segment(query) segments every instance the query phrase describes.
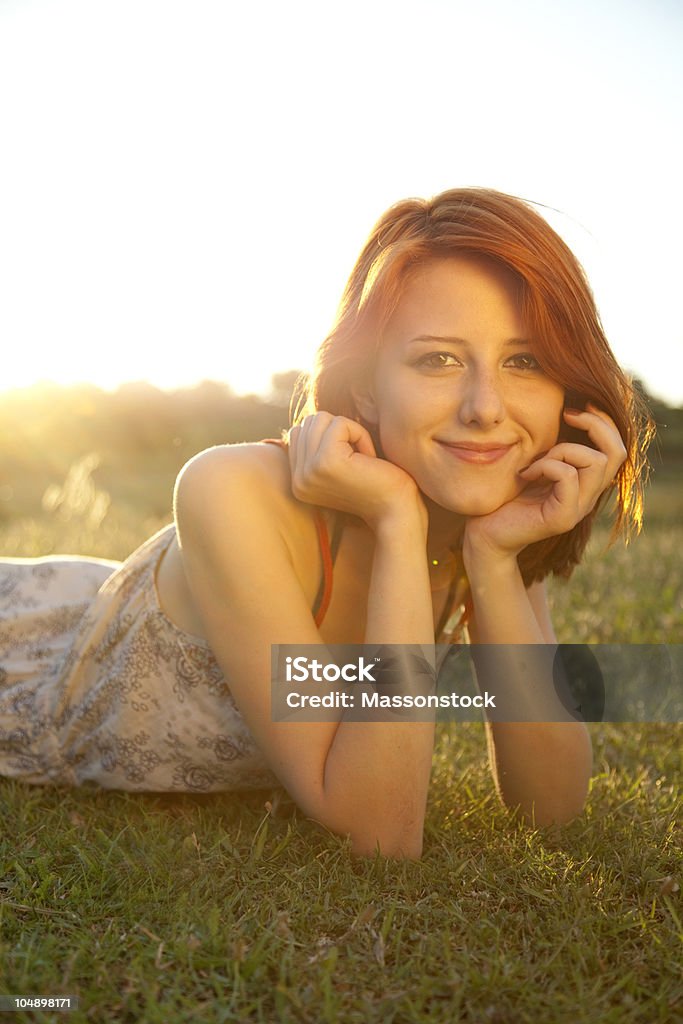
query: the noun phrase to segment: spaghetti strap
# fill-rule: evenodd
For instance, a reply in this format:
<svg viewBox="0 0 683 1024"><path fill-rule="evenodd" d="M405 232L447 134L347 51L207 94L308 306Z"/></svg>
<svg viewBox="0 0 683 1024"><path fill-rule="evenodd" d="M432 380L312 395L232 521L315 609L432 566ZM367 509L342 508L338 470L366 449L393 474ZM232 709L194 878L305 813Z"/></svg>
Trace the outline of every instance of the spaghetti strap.
<svg viewBox="0 0 683 1024"><path fill-rule="evenodd" d="M315 508L315 521L322 563L323 573L312 611L317 627L322 624L330 602L332 593L334 554L330 542L327 528L323 514L319 508Z"/></svg>
<svg viewBox="0 0 683 1024"><path fill-rule="evenodd" d="M343 518L340 514L335 516L332 539L331 543L326 522L320 507L314 507L314 516L322 567L322 574L317 594L312 609L315 623L318 627L322 624L332 596L333 576L333 568L343 532ZM285 440L267 438L262 443L276 444L285 450L287 446Z"/></svg>

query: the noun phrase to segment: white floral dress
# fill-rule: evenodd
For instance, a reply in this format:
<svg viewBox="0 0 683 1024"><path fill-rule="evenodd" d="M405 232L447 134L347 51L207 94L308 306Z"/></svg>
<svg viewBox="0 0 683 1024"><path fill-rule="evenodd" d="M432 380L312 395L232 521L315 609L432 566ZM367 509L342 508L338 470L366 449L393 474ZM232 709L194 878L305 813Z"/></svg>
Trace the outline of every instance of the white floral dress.
<svg viewBox="0 0 683 1024"><path fill-rule="evenodd" d="M147 791L210 791L258 788L277 784L235 704L228 685L207 643L180 630L160 608L155 583L157 567L176 533L170 525L151 538L122 563L64 557L0 561L0 774L33 783L75 785L91 782L107 788Z"/></svg>

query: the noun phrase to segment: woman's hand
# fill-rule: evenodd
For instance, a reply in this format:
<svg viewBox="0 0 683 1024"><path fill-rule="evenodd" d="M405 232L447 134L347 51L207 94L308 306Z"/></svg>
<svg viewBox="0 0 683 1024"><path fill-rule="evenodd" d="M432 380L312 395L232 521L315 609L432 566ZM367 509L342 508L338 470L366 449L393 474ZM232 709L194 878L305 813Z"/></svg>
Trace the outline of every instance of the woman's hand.
<svg viewBox="0 0 683 1024"><path fill-rule="evenodd" d="M299 500L351 513L362 518L373 530L386 518L403 515L417 508L426 529L427 513L413 478L399 467L377 456L371 436L365 428L354 420L324 412L305 417L301 424L293 427L289 433L289 454L293 493Z"/></svg>
<svg viewBox="0 0 683 1024"><path fill-rule="evenodd" d="M565 409L563 415L570 426L585 430L596 448L569 442L560 442L518 474L526 484L519 496L488 515L470 519L466 525L465 548L505 557L514 556L531 543L569 531L591 512L601 495L612 482L627 453L616 426L608 414L588 403L586 411Z"/></svg>

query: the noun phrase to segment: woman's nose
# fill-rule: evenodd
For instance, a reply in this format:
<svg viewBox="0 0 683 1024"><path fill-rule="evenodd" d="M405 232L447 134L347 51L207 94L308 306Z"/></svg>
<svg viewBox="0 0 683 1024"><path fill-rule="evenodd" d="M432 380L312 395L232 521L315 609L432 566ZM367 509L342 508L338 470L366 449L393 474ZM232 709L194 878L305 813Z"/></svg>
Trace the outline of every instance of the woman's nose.
<svg viewBox="0 0 683 1024"><path fill-rule="evenodd" d="M464 392L461 403L459 414L462 421L467 424L473 424L484 427L495 425L503 420L505 416L505 406L501 383L496 374L489 371L479 370L472 373L464 384Z"/></svg>

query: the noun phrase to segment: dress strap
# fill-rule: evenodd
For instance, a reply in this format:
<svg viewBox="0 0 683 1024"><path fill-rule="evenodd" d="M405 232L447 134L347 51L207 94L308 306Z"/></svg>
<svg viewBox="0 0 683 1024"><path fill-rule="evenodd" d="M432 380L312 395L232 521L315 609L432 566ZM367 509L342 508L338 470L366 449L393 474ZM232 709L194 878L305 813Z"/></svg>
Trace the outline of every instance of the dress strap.
<svg viewBox="0 0 683 1024"><path fill-rule="evenodd" d="M447 638L446 642L452 642L453 637L462 631L471 619L473 612L473 605L471 592L467 578L456 574L451 582L444 608L435 633L436 643L444 642L443 637L445 632ZM460 602L456 605L456 595L459 588L464 582L465 592Z"/></svg>
<svg viewBox="0 0 683 1024"><path fill-rule="evenodd" d="M343 531L343 518L338 513L335 517L331 544L324 516L320 508L315 508L315 520L323 571L318 591L314 603L312 611L316 625L321 625L327 611L332 596L333 570Z"/></svg>
<svg viewBox="0 0 683 1024"><path fill-rule="evenodd" d="M318 627L322 624L332 596L333 576L333 570L343 531L343 517L339 514L335 514L331 543L325 518L320 508L314 506L314 517L322 565L322 575L312 610L315 623ZM270 439L264 439L263 443L274 444L286 449L286 442L281 439Z"/></svg>
<svg viewBox="0 0 683 1024"><path fill-rule="evenodd" d="M451 581L443 610L438 623L435 634L438 643L449 619L452 615L458 581L456 574Z"/></svg>

